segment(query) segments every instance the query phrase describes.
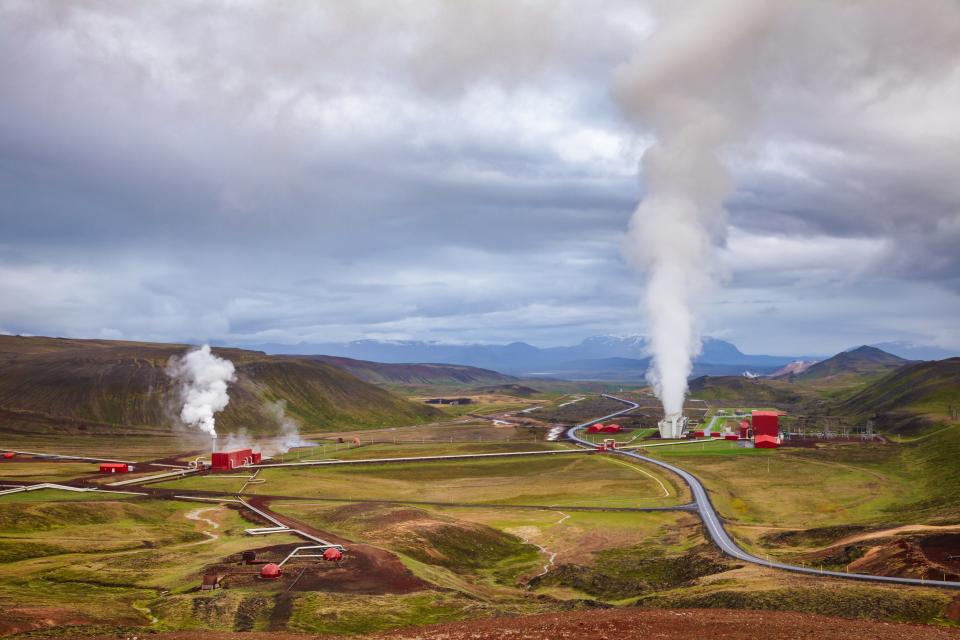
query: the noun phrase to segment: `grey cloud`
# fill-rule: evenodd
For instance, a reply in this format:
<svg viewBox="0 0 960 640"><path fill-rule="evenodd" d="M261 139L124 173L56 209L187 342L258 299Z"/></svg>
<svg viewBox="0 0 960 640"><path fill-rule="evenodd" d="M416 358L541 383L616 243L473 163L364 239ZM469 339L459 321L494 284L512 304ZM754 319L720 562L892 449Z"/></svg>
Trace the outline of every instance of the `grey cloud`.
<svg viewBox="0 0 960 640"><path fill-rule="evenodd" d="M644 331L637 307L643 285L624 265L617 250L627 219L642 193L634 167L647 135L621 120L609 96L610 74L657 25L650 7L633 3L477 2L332 3L82 2L9 1L0 6L0 327L8 331L70 335L247 341L348 339L368 336L569 342L591 333ZM778 301L777 325L821 339L840 321L882 339L956 340L944 326L893 313L897 323L856 320L857 306L818 303L830 296L870 301L880 277L886 290L914 300L914 317L944 318L953 311L933 298L957 299L958 186L956 181L958 118L945 104L958 97L955 26L960 10L949 2L887 3L853 2L836 28L821 28L826 3L793 3L796 28L818 36L803 47L804 65L787 61L797 50L772 48L763 64L788 74L771 94L753 145L780 158L780 165L738 153L728 236L802 239L835 247L890 244L888 253L854 252L826 273L801 248L779 267L733 241L728 249L731 297ZM753 311L737 314L708 307L707 332L738 331L746 346L776 343ZM864 24L866 54L855 39L837 39L852 24ZM781 305L783 287L804 297L796 309ZM797 285L812 278L829 285L830 293ZM917 30L897 32L906 11Z"/></svg>

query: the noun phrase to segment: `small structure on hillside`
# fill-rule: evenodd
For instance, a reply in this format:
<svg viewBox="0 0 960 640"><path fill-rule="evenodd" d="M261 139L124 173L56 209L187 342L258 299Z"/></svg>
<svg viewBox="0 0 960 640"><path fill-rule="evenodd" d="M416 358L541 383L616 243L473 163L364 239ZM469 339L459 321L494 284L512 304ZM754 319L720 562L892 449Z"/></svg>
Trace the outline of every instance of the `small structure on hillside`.
<svg viewBox="0 0 960 640"><path fill-rule="evenodd" d="M428 404L453 405L467 405L472 404L472 398L461 397L459 398L431 398L424 401Z"/></svg>
<svg viewBox="0 0 960 640"><path fill-rule="evenodd" d="M14 458L15 454L14 452L9 451L3 453L3 458L6 459L10 459Z"/></svg>
<svg viewBox="0 0 960 640"><path fill-rule="evenodd" d="M261 568L260 573L260 578L267 580L278 580L282 575L282 569L277 563L268 563Z"/></svg>
<svg viewBox="0 0 960 640"><path fill-rule="evenodd" d="M600 433L605 427L603 424L598 422L589 426L586 430L587 433Z"/></svg>
<svg viewBox="0 0 960 640"><path fill-rule="evenodd" d="M623 431L622 425L617 424L610 424L602 427L601 432L606 433L619 433Z"/></svg>
<svg viewBox="0 0 960 640"><path fill-rule="evenodd" d="M125 463L101 463L99 466L99 473L125 473L133 471L134 469L133 465Z"/></svg>
<svg viewBox="0 0 960 640"><path fill-rule="evenodd" d="M222 575L214 573L203 574L201 588L202 591L214 590L221 587Z"/></svg>

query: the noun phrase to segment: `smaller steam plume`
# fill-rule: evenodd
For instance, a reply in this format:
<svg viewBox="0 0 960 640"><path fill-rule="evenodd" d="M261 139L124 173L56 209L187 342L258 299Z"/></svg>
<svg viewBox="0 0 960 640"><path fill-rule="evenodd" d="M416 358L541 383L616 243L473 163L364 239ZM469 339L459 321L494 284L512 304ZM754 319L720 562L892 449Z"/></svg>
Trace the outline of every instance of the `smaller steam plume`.
<svg viewBox="0 0 960 640"><path fill-rule="evenodd" d="M185 424L199 428L203 432L216 439L215 414L225 408L229 402L228 384L236 381L235 367L232 362L212 354L210 345L204 345L180 357L174 356L170 358L166 370L167 374L179 383L181 397L183 404L179 417Z"/></svg>
<svg viewBox="0 0 960 640"><path fill-rule="evenodd" d="M276 421L280 429L279 435L274 439L272 444L264 447L264 454L270 456L286 452L295 447L311 446L313 444L301 438L298 423L286 413L286 400L279 400L267 404L267 410Z"/></svg>

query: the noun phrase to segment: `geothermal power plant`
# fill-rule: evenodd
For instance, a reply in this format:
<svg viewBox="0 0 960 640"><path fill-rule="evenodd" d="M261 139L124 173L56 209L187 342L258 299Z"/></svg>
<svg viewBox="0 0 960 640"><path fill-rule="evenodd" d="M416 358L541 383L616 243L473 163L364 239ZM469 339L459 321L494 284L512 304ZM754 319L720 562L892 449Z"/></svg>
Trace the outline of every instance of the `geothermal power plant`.
<svg viewBox="0 0 960 640"><path fill-rule="evenodd" d="M675 413L665 416L658 424L659 431L661 439L680 439L685 436L689 422L688 418L679 413Z"/></svg>

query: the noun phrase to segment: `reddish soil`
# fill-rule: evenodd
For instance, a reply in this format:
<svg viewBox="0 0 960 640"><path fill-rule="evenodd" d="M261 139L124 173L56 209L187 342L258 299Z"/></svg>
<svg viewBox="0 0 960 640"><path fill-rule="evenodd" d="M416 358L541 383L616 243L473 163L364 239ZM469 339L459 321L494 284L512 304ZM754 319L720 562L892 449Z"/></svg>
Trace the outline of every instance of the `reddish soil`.
<svg viewBox="0 0 960 640"><path fill-rule="evenodd" d="M395 631L371 637L383 640L594 640L602 639L619 640L756 640L760 638L775 638L779 640L828 640L845 639L868 640L946 640L960 638L960 630L918 625L833 618L810 614L712 609L696 610L662 610L614 609L571 612L526 617L485 619ZM238 634L201 631L170 632L145 636L159 640L303 640L322 637L279 632ZM102 636L101 640L132 637L131 635Z"/></svg>
<svg viewBox="0 0 960 640"><path fill-rule="evenodd" d="M308 571L297 581L294 591L324 591L367 594L401 594L435 588L431 584L420 579L404 566L397 556L385 550L362 543L355 543L340 536L317 529L297 520L269 510L268 501L262 497L251 497L249 502L257 508L269 514L287 526L304 532L332 543L345 545L347 552L340 567L327 564ZM299 571L290 573L290 581ZM244 516L251 515L245 509Z"/></svg>
<svg viewBox="0 0 960 640"><path fill-rule="evenodd" d="M930 561L951 569L956 573L960 573L960 534L954 533L948 533L923 537L918 543L923 553Z"/></svg>
<svg viewBox="0 0 960 640"><path fill-rule="evenodd" d="M25 606L4 610L0 620L0 635L5 635L28 631L43 629L64 625L76 625L89 624L93 621L78 611L59 607Z"/></svg>

